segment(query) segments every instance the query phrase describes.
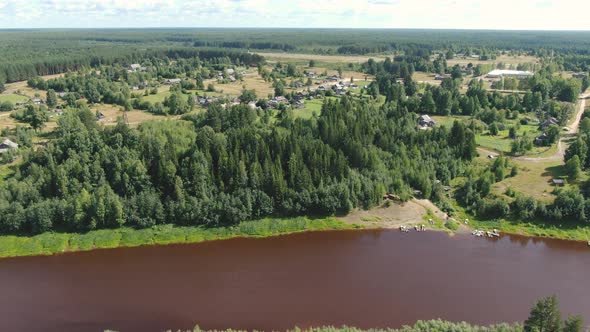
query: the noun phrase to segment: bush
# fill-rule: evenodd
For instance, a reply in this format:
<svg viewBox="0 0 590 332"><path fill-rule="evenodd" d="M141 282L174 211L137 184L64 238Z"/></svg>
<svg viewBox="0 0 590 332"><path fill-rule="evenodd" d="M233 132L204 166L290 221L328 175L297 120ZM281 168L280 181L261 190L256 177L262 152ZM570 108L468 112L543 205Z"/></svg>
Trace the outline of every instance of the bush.
<svg viewBox="0 0 590 332"><path fill-rule="evenodd" d="M459 226L458 223L448 220L450 221L445 222L444 226L448 229L454 231L458 230Z"/></svg>

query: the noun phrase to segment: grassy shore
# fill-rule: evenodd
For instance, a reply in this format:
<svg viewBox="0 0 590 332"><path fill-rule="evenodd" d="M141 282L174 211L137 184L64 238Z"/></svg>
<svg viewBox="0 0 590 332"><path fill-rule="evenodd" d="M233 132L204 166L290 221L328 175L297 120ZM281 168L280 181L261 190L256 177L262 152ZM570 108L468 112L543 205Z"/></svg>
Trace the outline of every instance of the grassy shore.
<svg viewBox="0 0 590 332"><path fill-rule="evenodd" d="M496 229L503 233L534 237L540 237L574 241L586 241L590 240L590 227L581 225L575 225L565 222L561 223L546 223L541 220L533 222L529 222L513 220L498 219L494 220L480 220L476 217L469 215L459 205L454 205L455 211L453 216L457 221L462 222L466 219L469 219L469 227L475 229L491 230Z"/></svg>
<svg viewBox="0 0 590 332"><path fill-rule="evenodd" d="M276 219L267 219L243 222L235 226L229 227L206 228L200 227L178 227L171 225L161 225L151 228L138 230L130 228L92 231L84 234L62 233L46 233L32 237L16 236L0 236L0 257L8 257L42 255L50 255L68 252L84 251L104 248L133 247L147 245L160 245L178 243L191 243L240 237L266 237L308 231L353 229L362 227L358 225L348 224L333 218L310 219L303 217L296 218Z"/></svg>

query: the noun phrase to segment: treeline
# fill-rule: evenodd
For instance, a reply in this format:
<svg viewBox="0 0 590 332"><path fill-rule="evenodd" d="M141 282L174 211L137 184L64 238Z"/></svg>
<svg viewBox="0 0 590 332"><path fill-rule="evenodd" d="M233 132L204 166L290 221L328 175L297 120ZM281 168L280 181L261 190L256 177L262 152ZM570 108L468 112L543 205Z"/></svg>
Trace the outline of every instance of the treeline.
<svg viewBox="0 0 590 332"><path fill-rule="evenodd" d="M528 319L522 324L510 324L504 323L488 326L478 326L463 322L458 323L440 320L418 321L412 326L405 326L399 329L376 329L364 330L353 327L344 326L342 327L316 327L305 329L295 328L289 332L401 332L509 332L581 332L585 329L582 316L569 316L564 321L560 311L558 299L554 296L542 298L535 303L530 312ZM197 326L191 332L207 332Z"/></svg>
<svg viewBox="0 0 590 332"><path fill-rule="evenodd" d="M144 227L171 222L181 225L231 225L244 220L272 216L346 213L355 207L371 207L380 203L385 192L395 193L407 201L418 189L423 197L444 200L443 185L462 173L476 153L473 133L458 122L451 130L445 128L423 131L416 129L416 115L407 112L393 103L377 108L366 102L346 97L340 101L325 102L320 117L308 120L294 119L286 113L274 126L264 111L255 111L244 105L225 108L219 105L212 105L208 112L189 116L186 121L171 121L144 123L137 129L128 128L122 121L115 127L103 128L96 123L94 114L83 106L66 111L58 121L57 138L44 147L26 155L15 176L7 181L0 190L0 228L3 233L40 233L48 230L76 231L127 226Z"/></svg>
<svg viewBox="0 0 590 332"><path fill-rule="evenodd" d="M133 63L139 63L153 58L164 59L179 59L196 58L213 63L225 63L227 58L233 63L241 65L252 65L256 66L264 62L264 57L243 51L219 49L173 48L152 48L145 50L139 50L131 47L119 46L114 46L110 48L93 48L72 50L73 54L69 53L70 49L64 49L52 54L36 58L23 58L17 53L14 58L3 58L0 51L0 83L22 81L38 76L57 74L72 71L77 71L83 68L97 68L104 65L125 65Z"/></svg>
<svg viewBox="0 0 590 332"><path fill-rule="evenodd" d="M225 42L203 41L196 41L192 44L196 47L212 47L231 48L254 49L267 50L271 50L292 51L297 49L297 47L293 45L281 43L271 42L249 42L239 41ZM175 38L167 38L167 40L176 41Z"/></svg>

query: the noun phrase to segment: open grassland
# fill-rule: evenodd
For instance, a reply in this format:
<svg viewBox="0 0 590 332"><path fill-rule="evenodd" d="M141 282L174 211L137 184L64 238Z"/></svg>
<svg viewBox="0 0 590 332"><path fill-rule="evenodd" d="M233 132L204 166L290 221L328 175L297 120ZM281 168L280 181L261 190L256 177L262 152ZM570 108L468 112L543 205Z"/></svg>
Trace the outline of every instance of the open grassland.
<svg viewBox="0 0 590 332"><path fill-rule="evenodd" d="M519 167L519 173L514 177L510 177L498 183L494 184L492 188L493 192L499 195L504 194L509 187L518 193L524 194L546 202L551 202L555 199L552 193L556 187L550 182L554 178L559 178L565 176L565 171L562 161L533 162L514 159L510 161Z"/></svg>
<svg viewBox="0 0 590 332"><path fill-rule="evenodd" d="M164 102L165 98L169 97L171 93L169 90L169 87L164 87L166 88L162 88L158 89L158 93L156 94L150 94L147 96L142 96L142 100L147 101L153 104L157 102Z"/></svg>
<svg viewBox="0 0 590 332"><path fill-rule="evenodd" d="M423 72L419 72L417 71L412 75L412 79L416 82L421 83L426 83L434 85L440 85L442 81L439 81L435 80L435 74Z"/></svg>
<svg viewBox="0 0 590 332"><path fill-rule="evenodd" d="M20 94L25 96L29 98L33 98L37 95L42 98L46 98L46 91L34 89L27 86L27 81L21 81L17 82L11 83L5 85L6 90L4 92L5 95L14 94ZM63 76L65 74L58 74L54 75L41 76L46 80Z"/></svg>
<svg viewBox="0 0 590 332"><path fill-rule="evenodd" d="M11 129L16 127L18 124L18 122L11 117L10 118L10 113L0 113L0 130L7 128Z"/></svg>
<svg viewBox="0 0 590 332"><path fill-rule="evenodd" d="M470 63L475 66L479 64L495 64L502 63L516 67L516 65L520 64L531 63L539 63L539 59L535 57L531 56L518 56L500 55L496 59L484 60L480 60L476 58L455 58L447 60L447 64L450 68L456 64L463 66Z"/></svg>
<svg viewBox="0 0 590 332"><path fill-rule="evenodd" d="M321 113L321 111L322 105L324 101L323 99L316 99L312 100L307 100L306 99L304 108L299 109L295 109L293 110L293 114L295 118L299 118L308 119L312 117L314 113L318 115L318 117Z"/></svg>
<svg viewBox="0 0 590 332"><path fill-rule="evenodd" d="M300 62L304 61L309 62L311 59L317 62L336 63L351 63L360 64L366 62L371 58L378 60L383 60L386 58L383 56L367 56L345 55L327 55L307 54L289 53L267 52L259 52L257 53L263 56L270 61L293 62Z"/></svg>
<svg viewBox="0 0 590 332"><path fill-rule="evenodd" d="M25 102L29 100L29 98L21 95L13 94L0 94L0 103L7 102L11 102L9 103L15 104L19 102Z"/></svg>
<svg viewBox="0 0 590 332"><path fill-rule="evenodd" d="M101 124L108 125L113 125L117 123L117 117L125 117L125 112L121 111L121 107L116 105L103 104L91 106L91 110L94 112L98 111L104 115L104 118L99 121ZM138 125L143 122L147 121L156 120L161 120L176 119L180 116L164 116L156 115L149 113L145 111L137 110L133 110L126 113L129 125L133 127Z"/></svg>
<svg viewBox="0 0 590 332"><path fill-rule="evenodd" d="M345 223L334 218L311 219L303 217L283 219L267 219L243 222L235 226L229 227L206 228L200 227L178 227L171 225L162 225L140 230L128 228L92 231L84 234L56 233L46 233L31 237L7 236L0 236L0 257L6 257L40 255L49 255L62 253L106 248L127 247L133 247L145 245L161 245L177 243L193 243L237 237L268 237L306 231L337 230L361 228L361 226Z"/></svg>

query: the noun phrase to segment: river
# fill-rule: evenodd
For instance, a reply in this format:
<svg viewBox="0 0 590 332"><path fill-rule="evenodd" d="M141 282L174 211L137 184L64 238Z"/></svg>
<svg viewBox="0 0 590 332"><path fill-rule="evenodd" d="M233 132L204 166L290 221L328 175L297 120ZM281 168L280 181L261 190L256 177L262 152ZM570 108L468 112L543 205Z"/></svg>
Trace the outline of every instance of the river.
<svg viewBox="0 0 590 332"><path fill-rule="evenodd" d="M439 318L480 324L521 321L526 318L533 302L540 297L555 294L559 296L563 314L580 314L590 323L590 248L582 243L507 236L492 240L463 235L451 237L443 233L429 232L403 234L392 230L367 230L307 233L264 239L236 239L195 244L112 249L45 257L25 257L0 260L0 331L101 331L106 328L122 331L160 331L166 329L192 328L196 324L203 328L228 328L276 330L323 325L351 325L361 327L399 327L419 320Z"/></svg>

